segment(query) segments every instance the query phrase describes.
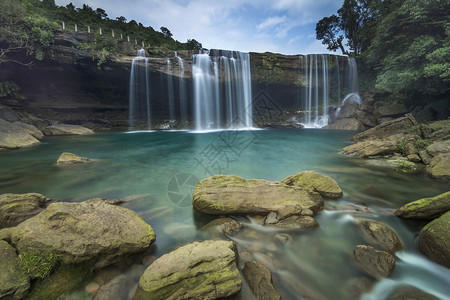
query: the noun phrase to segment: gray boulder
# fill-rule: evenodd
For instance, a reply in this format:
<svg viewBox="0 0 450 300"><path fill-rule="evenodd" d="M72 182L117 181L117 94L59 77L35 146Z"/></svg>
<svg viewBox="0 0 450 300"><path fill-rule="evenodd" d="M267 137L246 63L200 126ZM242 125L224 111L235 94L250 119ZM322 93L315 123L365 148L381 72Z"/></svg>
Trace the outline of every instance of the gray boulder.
<svg viewBox="0 0 450 300"><path fill-rule="evenodd" d="M393 270L395 266L395 257L391 254L382 250L378 250L370 246L362 245L357 245L354 251L354 257L359 267L369 275L375 278L380 280L389 276Z"/></svg>
<svg viewBox="0 0 450 300"><path fill-rule="evenodd" d="M358 142L369 140L384 138L388 137L395 134L403 133L407 129L411 128L413 126L418 124L412 115L408 114L404 117L402 117L389 121L385 122L377 126L358 134L352 138L353 141Z"/></svg>
<svg viewBox="0 0 450 300"><path fill-rule="evenodd" d="M143 251L155 240L155 234L152 228L147 224L134 212L125 208L107 204L100 199L94 199L79 203L54 203L41 213L21 223L16 227L0 230L0 238L5 238L11 241L19 252L30 252L53 253L59 254L62 261L68 263L88 262L94 264L94 268L102 267L113 263L125 255Z"/></svg>
<svg viewBox="0 0 450 300"><path fill-rule="evenodd" d="M44 130L44 134L48 136L65 135L88 135L95 134L93 133L95 132L88 128L78 125L60 124L57 124L46 127Z"/></svg>
<svg viewBox="0 0 450 300"><path fill-rule="evenodd" d="M28 291L30 287L30 280L28 276L23 272L20 266L16 250L5 241L1 240L0 241L0 299L22 299Z"/></svg>
<svg viewBox="0 0 450 300"><path fill-rule="evenodd" d="M379 246L383 249L392 253L402 249L403 248L402 244L399 239L395 232L386 224L368 219L358 219L358 224L363 232L367 242L375 246Z"/></svg>
<svg viewBox="0 0 450 300"><path fill-rule="evenodd" d="M231 296L241 291L242 279L236 265L237 254L233 242L227 241L203 241L188 244L160 257L149 266L140 279L136 293L133 298L134 300L147 299L216 299Z"/></svg>
<svg viewBox="0 0 450 300"><path fill-rule="evenodd" d="M32 135L31 135L29 131L18 125L4 120L0 118L0 151L4 150L21 148L28 147L40 144L39 140L38 140Z"/></svg>
<svg viewBox="0 0 450 300"><path fill-rule="evenodd" d="M450 249L449 245L450 237L450 212L447 213L429 223L420 231L419 238L419 250L432 260L433 260L447 267L450 267Z"/></svg>
<svg viewBox="0 0 450 300"><path fill-rule="evenodd" d="M378 138L370 140L365 138L364 140L348 146L342 149L341 153L348 155L359 157L368 157L372 156L392 154L399 151L398 146L398 141L403 139L404 135L402 134L395 134L386 138Z"/></svg>
<svg viewBox="0 0 450 300"><path fill-rule="evenodd" d="M245 279L250 288L255 296L259 300L278 300L282 298L274 286L272 279L272 275L269 269L261 263L256 261L247 261L242 271Z"/></svg>
<svg viewBox="0 0 450 300"><path fill-rule="evenodd" d="M12 226L16 225L25 220L43 211L50 203L54 202L54 200L47 198L43 195L37 193L17 194L13 194L10 193L6 194L0 194L0 227Z"/></svg>
<svg viewBox="0 0 450 300"><path fill-rule="evenodd" d="M13 124L19 127L23 128L23 130L27 132L31 135L37 139L41 139L45 137L44 136L43 132L39 130L36 126L20 122L14 122Z"/></svg>
<svg viewBox="0 0 450 300"><path fill-rule="evenodd" d="M342 119L339 119L334 122L331 124L323 128L327 129L342 130L347 130L360 131L365 129L365 128L364 124L360 121L354 118L346 118Z"/></svg>
<svg viewBox="0 0 450 300"><path fill-rule="evenodd" d="M443 154L439 154L431 159L428 167L426 171L431 177L435 178L439 178L445 180L450 180L450 153L441 153Z"/></svg>

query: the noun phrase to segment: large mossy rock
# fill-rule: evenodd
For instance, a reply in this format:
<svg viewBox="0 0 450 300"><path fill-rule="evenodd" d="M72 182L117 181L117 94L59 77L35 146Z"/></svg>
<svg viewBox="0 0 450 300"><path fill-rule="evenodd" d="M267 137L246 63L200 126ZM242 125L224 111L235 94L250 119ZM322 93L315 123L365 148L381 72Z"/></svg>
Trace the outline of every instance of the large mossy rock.
<svg viewBox="0 0 450 300"><path fill-rule="evenodd" d="M282 180L281 182L289 186L297 187L310 192L316 192L327 198L337 198L342 197L343 193L337 182L329 176L323 175L315 171L311 170L312 171L304 171L294 175L289 176Z"/></svg>
<svg viewBox="0 0 450 300"><path fill-rule="evenodd" d="M20 266L16 250L5 241L0 240L0 299L22 299L27 292L30 286L30 280L28 276L23 272Z"/></svg>
<svg viewBox="0 0 450 300"><path fill-rule="evenodd" d="M107 204L100 199L94 199L79 203L54 203L41 213L25 221L13 228L3 229L0 233L0 237L9 239L19 252L29 252L54 253L59 254L62 261L66 263L75 263L87 261L93 264L95 268L109 265L125 255L145 250L155 239L155 234L152 228L147 224L134 212L128 209Z"/></svg>
<svg viewBox="0 0 450 300"><path fill-rule="evenodd" d="M66 135L88 135L95 134L93 133L95 132L88 128L78 125L61 124L57 124L46 127L44 131L44 134L49 136Z"/></svg>
<svg viewBox="0 0 450 300"><path fill-rule="evenodd" d="M29 130L23 128L23 127L13 123L0 119L0 151L5 150L21 148L28 147L40 144L39 140L35 138L32 134L30 134Z"/></svg>
<svg viewBox="0 0 450 300"><path fill-rule="evenodd" d="M215 214L266 215L272 212L280 211L287 206L298 207L299 210L306 209L315 212L322 210L324 203L322 197L317 193L311 193L299 188L289 186L279 182L273 182L257 179L245 179L241 177L233 175L216 175L202 180L196 185L193 195L193 204L194 208L201 212L209 214Z"/></svg>
<svg viewBox="0 0 450 300"><path fill-rule="evenodd" d="M342 149L342 153L353 156L360 157L367 157L381 155L392 154L399 151L398 146L398 141L404 138L404 134L395 134L386 138L381 138L369 140L364 140L348 146Z"/></svg>
<svg viewBox="0 0 450 300"><path fill-rule="evenodd" d="M450 267L450 212L447 213L431 222L426 225L421 231L419 235L419 250L432 260L433 260L447 267Z"/></svg>
<svg viewBox="0 0 450 300"><path fill-rule="evenodd" d="M364 124L360 121L354 118L345 118L343 119L339 119L334 122L331 124L324 127L324 129L345 130L360 131L365 129L365 128Z"/></svg>
<svg viewBox="0 0 450 300"><path fill-rule="evenodd" d="M50 203L54 202L54 200L45 197L44 195L36 193L16 194L7 193L9 194L0 194L0 227L14 226L27 219L43 211Z"/></svg>
<svg viewBox="0 0 450 300"><path fill-rule="evenodd" d="M395 211L394 214L399 217L405 218L428 219L432 219L438 217L443 214L450 210L450 191L445 193L438 195L434 197L424 198L411 202L403 206Z"/></svg>
<svg viewBox="0 0 450 300"><path fill-rule="evenodd" d="M72 153L67 152L63 152L58 159L56 163L57 166L64 166L77 164L84 163L91 161L90 159L83 157L77 155Z"/></svg>
<svg viewBox="0 0 450 300"><path fill-rule="evenodd" d="M386 224L368 219L358 219L358 224L363 232L367 242L375 246L381 247L382 249L393 253L403 248L402 244L395 232Z"/></svg>
<svg viewBox="0 0 450 300"><path fill-rule="evenodd" d="M169 253L164 255L152 263L143 274L140 279L137 291L133 298L134 300L145 299L216 299L231 296L241 291L242 279L236 265L237 254L233 242L227 241L203 241L201 242L195 242L181 247Z"/></svg>
<svg viewBox="0 0 450 300"><path fill-rule="evenodd" d="M390 121L385 122L377 126L356 135L351 139L356 142L360 142L370 140L385 138L391 136L395 134L403 134L404 131L411 128L413 126L418 124L417 122L411 114L407 114L405 117L401 117Z"/></svg>
<svg viewBox="0 0 450 300"><path fill-rule="evenodd" d="M378 250L370 246L362 245L357 245L354 251L354 257L359 267L369 275L375 278L380 280L389 276L393 270L395 266L395 257L391 254L382 250Z"/></svg>

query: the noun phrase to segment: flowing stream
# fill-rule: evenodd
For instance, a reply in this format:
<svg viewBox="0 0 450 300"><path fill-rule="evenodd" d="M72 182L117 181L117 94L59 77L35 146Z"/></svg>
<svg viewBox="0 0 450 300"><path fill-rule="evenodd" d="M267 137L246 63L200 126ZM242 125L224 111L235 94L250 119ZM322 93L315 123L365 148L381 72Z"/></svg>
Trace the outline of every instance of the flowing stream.
<svg viewBox="0 0 450 300"><path fill-rule="evenodd" d="M183 244L206 238L197 230L214 218L193 211L191 204L191 193L196 181L214 174L234 174L247 178L278 180L301 171L313 169L334 178L342 188L345 195L339 200L325 200L325 210L317 215L320 228L304 231L287 231L259 226L249 218L240 217L244 228L229 237L236 243L242 256L240 264L249 256L262 262L272 270L275 285L284 299L352 299L359 297L356 286L366 276L355 265L352 259L352 251L356 245L366 243L354 220L361 217L385 222L395 230L404 245L404 250L397 253L397 265L389 279L377 282L368 280L375 285L371 292L363 295L362 299L387 299L390 293L400 286L411 285L442 299L450 294L450 270L431 262L417 251L417 235L424 223L402 220L392 215L393 210L408 202L446 192L449 186L420 174L404 174L394 170L369 166L362 160L342 156L336 153L348 144L353 132L304 129L274 130L224 131L201 134L166 131L100 134L88 136L46 138L40 146L0 154L0 193L38 192L50 197L68 201L81 201L95 197L134 198L123 205L135 211L152 226L157 234L156 246L119 268L126 275L137 271L132 265L149 265L142 261L144 255L160 256ZM60 154L66 151L101 161L65 168L56 168L55 163ZM250 290L244 285L240 299L252 299ZM78 299L91 299L82 286L77 294ZM139 277L128 288L131 295Z"/></svg>

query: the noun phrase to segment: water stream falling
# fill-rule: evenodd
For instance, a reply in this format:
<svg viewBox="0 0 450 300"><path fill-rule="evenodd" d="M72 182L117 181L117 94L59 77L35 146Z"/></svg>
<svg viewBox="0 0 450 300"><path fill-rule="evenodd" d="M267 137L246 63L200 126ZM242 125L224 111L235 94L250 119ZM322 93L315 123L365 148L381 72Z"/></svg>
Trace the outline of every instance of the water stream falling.
<svg viewBox="0 0 450 300"><path fill-rule="evenodd" d="M168 97L168 101L170 117L170 122L175 122L175 111L174 98L174 94L173 79L171 71L171 62L169 58L167 58L167 80L168 94L167 92Z"/></svg>
<svg viewBox="0 0 450 300"><path fill-rule="evenodd" d="M198 54L193 56L193 78L194 100L194 113L195 129L198 131L221 129L247 129L253 127L251 102L252 96L251 89L250 58L249 54L235 51L213 50L209 54Z"/></svg>
<svg viewBox="0 0 450 300"><path fill-rule="evenodd" d="M180 118L181 128L183 129L187 128L188 116L188 101L186 85L185 80L185 76L184 63L182 58L178 56L177 52L175 50L174 54L178 61L179 69L179 94L180 114Z"/></svg>
<svg viewBox="0 0 450 300"><path fill-rule="evenodd" d="M151 129L150 104L150 90L149 83L148 62L148 58L145 57L145 49L139 49L137 55L132 61L130 76L129 105L129 122L130 128L139 127L143 127L147 129Z"/></svg>

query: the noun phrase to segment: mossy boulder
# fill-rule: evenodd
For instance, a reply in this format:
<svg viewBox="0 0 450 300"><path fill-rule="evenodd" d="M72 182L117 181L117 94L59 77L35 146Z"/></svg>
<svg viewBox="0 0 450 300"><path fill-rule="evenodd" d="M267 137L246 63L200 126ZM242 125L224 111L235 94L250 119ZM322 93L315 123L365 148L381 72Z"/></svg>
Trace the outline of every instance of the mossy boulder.
<svg viewBox="0 0 450 300"><path fill-rule="evenodd" d="M181 247L169 253L162 256L151 264L146 270L140 279L136 293L133 298L134 300L147 299L216 299L231 296L241 291L242 279L236 265L237 254L233 242L227 241L203 241L201 242L195 242Z"/></svg>
<svg viewBox="0 0 450 300"><path fill-rule="evenodd" d="M297 187L310 192L316 192L327 198L337 198L342 197L343 193L337 182L329 176L323 175L318 172L312 170L310 171L304 171L294 175L289 176L282 180L281 182L289 186Z"/></svg>
<svg viewBox="0 0 450 300"><path fill-rule="evenodd" d="M280 182L274 182L258 179L245 179L241 177L233 175L216 175L202 180L195 186L193 197L193 204L194 208L201 212L219 215L225 214L256 215L266 215L271 212L278 211L288 206L296 207L300 211L303 209L308 209L316 212L322 210L324 205L322 197L317 193L312 193L297 187L292 187Z"/></svg>
<svg viewBox="0 0 450 300"><path fill-rule="evenodd" d="M56 124L49 126L44 129L44 134L48 136L73 135L88 135L95 134L93 133L95 132L88 128L79 125L59 124Z"/></svg>
<svg viewBox="0 0 450 300"><path fill-rule="evenodd" d="M83 157L77 155L72 153L67 152L63 152L58 159L56 163L57 166L63 166L76 164L85 163L91 161L90 159Z"/></svg>
<svg viewBox="0 0 450 300"><path fill-rule="evenodd" d="M423 198L409 203L396 210L394 213L396 216L404 218L427 219L432 219L440 216L450 210L450 191L436 196L435 197Z"/></svg>
<svg viewBox="0 0 450 300"><path fill-rule="evenodd" d="M381 155L392 154L399 151L398 146L398 140L402 140L404 136L403 134L395 134L386 138L382 138L370 140L364 140L348 146L342 149L341 153L352 156L359 157L367 157Z"/></svg>
<svg viewBox="0 0 450 300"><path fill-rule="evenodd" d="M17 194L13 194L10 193L6 194L0 194L0 227L12 226L16 225L25 220L43 211L50 203L54 202L54 200L48 198L41 194L35 193Z"/></svg>
<svg viewBox="0 0 450 300"><path fill-rule="evenodd" d="M22 299L27 292L30 286L30 279L21 268L19 262L18 257L14 248L5 241L1 240L0 241L0 299Z"/></svg>
<svg viewBox="0 0 450 300"><path fill-rule="evenodd" d="M79 203L54 203L41 213L25 221L13 228L4 229L0 231L0 237L10 240L19 252L30 252L53 253L59 254L61 260L65 263L75 263L89 261L95 268L105 266L117 261L121 256L145 250L155 239L155 234L152 228L147 224L134 212L128 209L107 204L100 199L94 199Z"/></svg>
<svg viewBox="0 0 450 300"><path fill-rule="evenodd" d="M440 178L446 180L450 180L450 153L441 153L443 154L439 154L431 159L429 165L427 169L427 172L431 177L436 178Z"/></svg>
<svg viewBox="0 0 450 300"><path fill-rule="evenodd" d="M395 232L386 224L368 219L358 219L358 224L363 232L367 242L372 245L381 247L382 249L393 253L403 248L402 244Z"/></svg>
<svg viewBox="0 0 450 300"><path fill-rule="evenodd" d="M15 149L21 148L28 147L40 144L39 140L34 137L28 130L16 124L0 119L0 151L4 150Z"/></svg>
<svg viewBox="0 0 450 300"><path fill-rule="evenodd" d="M428 257L433 260L447 267L450 267L450 211L440 217L429 223L420 231L419 238L419 250Z"/></svg>
<svg viewBox="0 0 450 300"><path fill-rule="evenodd" d="M417 125L417 122L411 114L406 114L405 116L392 120L383 123L363 132L356 135L352 138L353 141L358 142L366 141L370 140L386 138L387 137L398 134L402 134L405 130L409 129L415 125Z"/></svg>
<svg viewBox="0 0 450 300"><path fill-rule="evenodd" d="M389 276L393 270L395 266L395 257L391 254L385 251L379 250L373 247L364 245L357 245L353 253L358 266L369 275L375 278L380 280Z"/></svg>

